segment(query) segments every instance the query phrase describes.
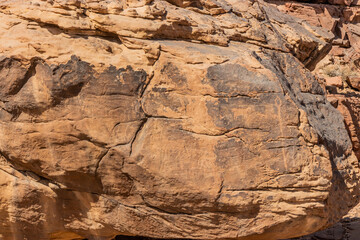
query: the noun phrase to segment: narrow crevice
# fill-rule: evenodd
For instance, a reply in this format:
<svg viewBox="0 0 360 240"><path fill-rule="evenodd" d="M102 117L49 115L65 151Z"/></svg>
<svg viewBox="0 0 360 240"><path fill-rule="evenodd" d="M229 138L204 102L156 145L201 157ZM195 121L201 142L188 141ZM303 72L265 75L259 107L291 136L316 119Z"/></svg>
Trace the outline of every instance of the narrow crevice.
<svg viewBox="0 0 360 240"><path fill-rule="evenodd" d="M258 130L264 132L268 132L270 131L261 128L257 128L243 127L237 127L230 129L217 134L202 133L196 132L186 129L181 128L178 130L182 131L198 135L202 135L207 136L214 137L227 136L225 135L236 131L241 129L250 130Z"/></svg>
<svg viewBox="0 0 360 240"><path fill-rule="evenodd" d="M155 88L151 89L155 92L157 91L163 93L171 93L176 94L181 96L198 97L209 97L217 99L226 99L239 98L258 99L258 95L265 94L278 94L282 92L272 91L259 91L255 93L248 94L242 93L238 93L231 95L231 93L218 92L214 94L208 93L200 94L194 95L196 94L184 93L180 92L173 89L168 89L164 90L160 88Z"/></svg>
<svg viewBox="0 0 360 240"><path fill-rule="evenodd" d="M160 119L175 120L181 120L188 119L191 117L183 118L176 118L164 116L159 115L155 116L157 115L152 115L145 113L146 118L151 119L149 118L156 119Z"/></svg>
<svg viewBox="0 0 360 240"><path fill-rule="evenodd" d="M69 134L67 135L75 138L79 140L80 141L85 141L89 142L94 145L98 147L105 148L107 144L107 143L99 141L97 141L92 138L86 134L84 133L81 133L77 134Z"/></svg>
<svg viewBox="0 0 360 240"><path fill-rule="evenodd" d="M134 137L130 143L130 149L129 156L131 156L133 151L133 145L141 131L148 120L148 118L144 118L141 123L138 129L135 133Z"/></svg>
<svg viewBox="0 0 360 240"><path fill-rule="evenodd" d="M58 187L56 188L61 188L61 186L55 181L51 179L47 178L32 171L26 170L18 170L21 174L28 178L34 178L35 175L35 178L34 180L35 181L42 184L47 186L48 188L50 183ZM39 179L37 180L35 180L35 179Z"/></svg>
<svg viewBox="0 0 360 240"><path fill-rule="evenodd" d="M147 89L150 84L150 83L154 77L154 72L153 75L149 77L148 78L147 84L146 82L143 87L143 88L140 92L140 99L142 99Z"/></svg>
<svg viewBox="0 0 360 240"><path fill-rule="evenodd" d="M145 199L142 195L140 195L143 201L143 202L145 205L147 207L154 210L159 213L174 215L189 215L189 216L193 215L193 214L182 212L171 212L160 208L152 205L148 202Z"/></svg>
<svg viewBox="0 0 360 240"><path fill-rule="evenodd" d="M222 194L224 187L224 178L222 173L221 180L221 181L219 189L217 195L215 199L215 203L216 201L217 203L220 198Z"/></svg>
<svg viewBox="0 0 360 240"><path fill-rule="evenodd" d="M252 192L271 191L278 190L276 191L289 192L300 192L298 191L307 192L312 192L313 190L311 186L305 187L299 187L293 186L291 187L264 187L254 188L242 189L238 189L234 188L226 189L226 191L230 192L235 191L235 192L239 191L243 192L242 191L246 192L247 191ZM328 189L322 190L318 188L320 186L315 186L315 192L328 192ZM326 187L325 185L324 187Z"/></svg>
<svg viewBox="0 0 360 240"><path fill-rule="evenodd" d="M108 153L110 151L110 147L108 150L107 148L105 152L104 150L104 153L101 154L96 164L94 173L96 177L98 174L98 169L100 165L101 162Z"/></svg>
<svg viewBox="0 0 360 240"><path fill-rule="evenodd" d="M141 119L137 119L135 120L129 121L119 122L115 124L112 128L110 132L113 133L116 128L120 125L123 124L136 123L141 121ZM119 144L122 145L126 145L124 144Z"/></svg>
<svg viewBox="0 0 360 240"><path fill-rule="evenodd" d="M271 147L266 148L268 149L282 149L292 147L300 147L303 145L285 145L287 146L283 146Z"/></svg>

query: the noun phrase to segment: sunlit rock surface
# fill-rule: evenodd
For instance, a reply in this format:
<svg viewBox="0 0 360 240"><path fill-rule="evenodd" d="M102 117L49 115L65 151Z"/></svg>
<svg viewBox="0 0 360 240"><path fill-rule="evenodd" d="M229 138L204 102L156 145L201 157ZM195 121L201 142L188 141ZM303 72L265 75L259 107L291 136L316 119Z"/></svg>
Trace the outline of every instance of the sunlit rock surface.
<svg viewBox="0 0 360 240"><path fill-rule="evenodd" d="M326 91L311 72L330 50L334 34L326 30L280 12L272 5L259 1L88 1L41 1L1 0L0 5L0 154L0 239L113 239L116 235L192 239L282 239L309 234L337 222L358 202L358 161L342 115L326 99Z"/></svg>

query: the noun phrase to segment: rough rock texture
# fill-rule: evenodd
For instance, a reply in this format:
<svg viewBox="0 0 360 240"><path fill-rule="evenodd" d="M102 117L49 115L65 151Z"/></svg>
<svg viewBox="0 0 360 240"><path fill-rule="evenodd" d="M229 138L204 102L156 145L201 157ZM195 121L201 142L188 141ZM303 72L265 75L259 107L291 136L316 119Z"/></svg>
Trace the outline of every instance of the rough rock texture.
<svg viewBox="0 0 360 240"><path fill-rule="evenodd" d="M158 238L218 239L279 239L305 235L335 223L357 203L359 192L359 165L343 117L326 99L326 92L310 72L329 51L334 37L332 33L280 12L275 7L260 1L165 1L161 0L133 1L48 0L42 1L0 0L0 154L0 239L112 239L115 235L144 236Z"/></svg>
<svg viewBox="0 0 360 240"><path fill-rule="evenodd" d="M288 3L276 1L271 3L285 13L301 18L314 26L322 27L331 31L335 36L332 49L328 55L318 64L314 72L319 80L323 85L327 92L327 98L335 108L341 112L344 117L347 130L351 138L353 145L353 149L358 159L360 159L360 110L359 106L360 102L360 64L360 24L360 5L358 1L337 1L330 4L292 2ZM339 223L328 229L300 239L327 239L331 240L340 239L359 239L359 228L360 206L357 206Z"/></svg>
<svg viewBox="0 0 360 240"><path fill-rule="evenodd" d="M333 47L329 53L317 66L314 72L319 80L324 83L328 91L328 98L333 104L344 116L348 130L351 136L355 152L360 158L358 135L360 134L358 124L359 120L358 116L359 110L357 105L360 87L360 3L356 1L343 1L345 2L337 1L331 4L341 4L335 5L315 3L283 2L276 1L271 3L284 13L301 18L313 26L322 27L331 31L335 37L332 43Z"/></svg>

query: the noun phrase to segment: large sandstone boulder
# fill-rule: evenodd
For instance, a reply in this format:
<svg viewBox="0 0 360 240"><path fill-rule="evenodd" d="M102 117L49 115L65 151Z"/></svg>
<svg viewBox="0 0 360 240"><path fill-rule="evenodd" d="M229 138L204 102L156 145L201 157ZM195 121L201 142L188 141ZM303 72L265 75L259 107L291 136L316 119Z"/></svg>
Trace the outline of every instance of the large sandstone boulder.
<svg viewBox="0 0 360 240"><path fill-rule="evenodd" d="M262 1L112 1L66 0L42 1L0 0L0 7L0 159L0 239L112 239L115 235L144 236L159 238L217 239L281 239L307 234L335 223L357 203L359 191L359 167L343 117L326 99L325 91L310 72L330 49L333 33L282 13Z"/></svg>

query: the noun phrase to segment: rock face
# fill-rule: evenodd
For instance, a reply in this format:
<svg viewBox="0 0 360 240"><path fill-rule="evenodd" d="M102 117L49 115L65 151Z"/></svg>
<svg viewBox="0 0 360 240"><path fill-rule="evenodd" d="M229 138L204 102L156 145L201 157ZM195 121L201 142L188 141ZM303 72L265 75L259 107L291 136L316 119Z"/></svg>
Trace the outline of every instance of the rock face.
<svg viewBox="0 0 360 240"><path fill-rule="evenodd" d="M359 111L358 107L359 97L358 93L360 89L360 44L360 3L356 1L336 1L332 4L306 3L287 3L275 1L271 3L285 13L298 17L310 24L314 26L321 27L327 29L333 33L335 37L332 48L328 55L318 64L314 72L327 88L328 92L328 98L333 104L343 115L354 146L354 151L359 159L360 153L359 137L360 132L358 124L359 122Z"/></svg>
<svg viewBox="0 0 360 240"><path fill-rule="evenodd" d="M331 48L332 33L280 12L274 7L261 1L117 1L60 0L48 1L0 0L0 7L0 135L0 239L111 239L118 235L192 239L282 239L308 234L335 223L357 203L359 192L359 165L343 116L326 99L326 92L308 69L314 69Z"/></svg>
<svg viewBox="0 0 360 240"><path fill-rule="evenodd" d="M298 17L315 26L325 28L331 31L335 36L332 49L329 53L317 66L314 72L317 77L326 89L327 93L327 98L335 108L341 112L344 117L347 130L351 138L353 145L353 149L358 159L360 159L360 131L359 124L360 120L359 97L360 68L359 64L360 60L359 30L360 16L360 5L358 1L338 2L329 4L309 3L288 3L276 1L271 3L285 13ZM326 230L299 239L327 239L331 240L342 239L359 239L359 230L360 206L356 206L341 222Z"/></svg>

